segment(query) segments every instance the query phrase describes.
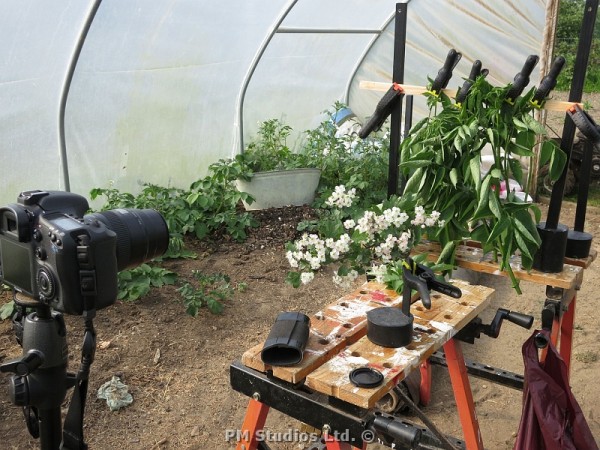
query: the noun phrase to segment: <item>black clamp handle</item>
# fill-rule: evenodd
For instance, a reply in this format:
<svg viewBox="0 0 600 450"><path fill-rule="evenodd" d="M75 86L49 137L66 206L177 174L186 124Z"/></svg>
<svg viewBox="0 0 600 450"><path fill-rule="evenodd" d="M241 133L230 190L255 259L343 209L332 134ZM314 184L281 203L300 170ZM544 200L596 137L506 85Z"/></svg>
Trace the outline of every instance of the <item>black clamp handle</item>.
<svg viewBox="0 0 600 450"><path fill-rule="evenodd" d="M600 145L600 128L586 111L585 111L577 104L575 104L567 110L567 113L578 129L585 137L589 142L596 146Z"/></svg>
<svg viewBox="0 0 600 450"><path fill-rule="evenodd" d="M512 85L507 94L506 99L508 103L512 104L516 98L520 96L523 91L530 81L530 76L539 59L538 55L529 55L523 67L520 72L515 75Z"/></svg>
<svg viewBox="0 0 600 450"><path fill-rule="evenodd" d="M565 58L559 55L554 61L547 75L543 77L531 101L531 102L535 107L540 108L543 102L556 85L558 77L565 63Z"/></svg>
<svg viewBox="0 0 600 450"><path fill-rule="evenodd" d="M361 139L364 139L369 136L372 131L379 130L392 111L397 102L403 97L404 91L400 85L394 82L392 85L377 104L375 111L366 124L361 129L358 134Z"/></svg>
<svg viewBox="0 0 600 450"><path fill-rule="evenodd" d="M452 72L460 60L463 55L454 49L451 49L448 54L445 61L443 67L439 70L437 75L432 84L430 91L437 95L448 85L448 83L452 76Z"/></svg>
<svg viewBox="0 0 600 450"><path fill-rule="evenodd" d="M475 60L472 66L469 77L468 79L464 81L463 85L456 96L455 100L457 105L461 105L465 100L475 80L480 76L486 77L490 71L487 69L482 69L482 64L480 60Z"/></svg>

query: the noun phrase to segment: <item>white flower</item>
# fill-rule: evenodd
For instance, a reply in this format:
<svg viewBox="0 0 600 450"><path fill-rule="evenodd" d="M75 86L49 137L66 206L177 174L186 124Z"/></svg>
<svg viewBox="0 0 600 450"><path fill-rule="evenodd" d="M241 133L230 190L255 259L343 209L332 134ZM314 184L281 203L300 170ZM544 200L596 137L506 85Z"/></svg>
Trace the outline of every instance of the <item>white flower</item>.
<svg viewBox="0 0 600 450"><path fill-rule="evenodd" d="M347 219L343 224L344 228L347 229L351 229L355 227L356 225L355 221L352 219Z"/></svg>
<svg viewBox="0 0 600 450"><path fill-rule="evenodd" d="M301 275L301 280L302 284L306 284L310 282L314 279L314 273L312 272L303 272Z"/></svg>

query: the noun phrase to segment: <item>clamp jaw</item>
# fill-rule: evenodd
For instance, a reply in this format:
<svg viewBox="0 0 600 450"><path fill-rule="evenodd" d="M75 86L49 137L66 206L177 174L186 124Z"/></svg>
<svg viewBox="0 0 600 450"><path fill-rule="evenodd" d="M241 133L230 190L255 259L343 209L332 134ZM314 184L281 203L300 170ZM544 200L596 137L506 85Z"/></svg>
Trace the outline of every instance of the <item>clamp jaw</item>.
<svg viewBox="0 0 600 450"><path fill-rule="evenodd" d="M416 290L420 294L423 305L427 308L431 308L431 302L430 291L433 290L455 298L459 298L463 295L460 289L450 284L438 279L432 269L422 264L415 262L410 256L403 261L403 278L404 284L402 309L404 313L408 315L410 311L410 304L411 290Z"/></svg>

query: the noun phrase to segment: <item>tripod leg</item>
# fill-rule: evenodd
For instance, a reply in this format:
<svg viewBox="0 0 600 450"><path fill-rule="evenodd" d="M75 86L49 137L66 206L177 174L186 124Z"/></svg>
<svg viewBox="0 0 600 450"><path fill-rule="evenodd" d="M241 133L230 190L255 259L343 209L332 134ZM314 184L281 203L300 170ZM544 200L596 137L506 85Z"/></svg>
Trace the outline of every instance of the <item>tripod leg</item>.
<svg viewBox="0 0 600 450"><path fill-rule="evenodd" d="M56 408L38 410L38 414L40 433L40 440L41 450L59 450L62 438L61 417L61 411L60 406Z"/></svg>

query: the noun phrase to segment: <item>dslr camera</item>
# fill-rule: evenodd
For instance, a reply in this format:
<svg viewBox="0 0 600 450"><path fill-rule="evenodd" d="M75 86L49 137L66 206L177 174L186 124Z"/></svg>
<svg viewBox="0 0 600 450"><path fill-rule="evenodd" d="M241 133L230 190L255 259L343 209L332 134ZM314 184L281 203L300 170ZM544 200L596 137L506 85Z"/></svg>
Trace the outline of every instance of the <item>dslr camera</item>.
<svg viewBox="0 0 600 450"><path fill-rule="evenodd" d="M34 190L23 192L18 196L17 202L0 208L0 282L9 285L17 291L66 314L81 315L90 307L86 304L87 298L94 298L94 310L112 305L118 296L118 282L117 275L120 270L133 267L162 255L167 249L169 241L169 232L164 218L156 211L149 209L117 209L85 215L90 206L84 197L70 192Z"/></svg>

